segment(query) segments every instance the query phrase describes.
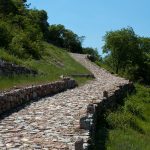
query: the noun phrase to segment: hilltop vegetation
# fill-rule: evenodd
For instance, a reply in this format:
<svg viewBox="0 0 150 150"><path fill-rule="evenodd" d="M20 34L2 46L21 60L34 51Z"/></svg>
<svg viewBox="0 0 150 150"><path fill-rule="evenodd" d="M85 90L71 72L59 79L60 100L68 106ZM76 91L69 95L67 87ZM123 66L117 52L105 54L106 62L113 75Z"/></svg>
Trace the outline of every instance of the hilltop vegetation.
<svg viewBox="0 0 150 150"><path fill-rule="evenodd" d="M72 31L68 29L67 29L62 25L50 25L47 21L48 17L46 11L42 10L33 9L29 9L29 5L27 5L27 1L25 0L0 0L0 49L16 57L24 59L32 58L35 59L40 59L42 56L45 50L45 48L43 44L43 41L45 41L65 49L68 51L78 53L83 53L82 42L84 38L84 36L80 37ZM93 52L95 51L93 48Z"/></svg>
<svg viewBox="0 0 150 150"><path fill-rule="evenodd" d="M25 58L25 59L29 58L40 59L41 55L43 51L43 46L42 41L44 41L45 31L47 25L47 15L45 11L39 11L33 10L29 11L27 8L26 1L20 0L12 0L4 1L6 0L1 0L0 3L0 32L1 42L0 46L2 50L2 47L4 51L19 58Z"/></svg>
<svg viewBox="0 0 150 150"><path fill-rule="evenodd" d="M104 37L104 41L105 43L103 47L103 52L107 55L104 60L103 63L109 70L117 74L121 75L134 81L138 81L143 82L146 84L150 84L150 38L148 37L141 37L135 34L135 33L133 29L129 27L130 28L124 28L120 30L113 31L107 32L105 36Z"/></svg>
<svg viewBox="0 0 150 150"><path fill-rule="evenodd" d="M46 11L42 10L33 9L29 9L29 5L28 5L26 0L0 0L0 59L11 62L31 68L38 71L39 74L36 76L12 76L8 77L0 76L0 89L5 89L10 88L17 85L18 86L23 85L43 83L59 79L59 75L70 75L74 73L88 73L90 72L70 57L67 51L74 52L83 53L82 42L82 37L80 37L76 34L70 30L65 28L63 25L50 25L47 21L48 17ZM77 80L83 82L87 80L86 78L81 81L79 77Z"/></svg>

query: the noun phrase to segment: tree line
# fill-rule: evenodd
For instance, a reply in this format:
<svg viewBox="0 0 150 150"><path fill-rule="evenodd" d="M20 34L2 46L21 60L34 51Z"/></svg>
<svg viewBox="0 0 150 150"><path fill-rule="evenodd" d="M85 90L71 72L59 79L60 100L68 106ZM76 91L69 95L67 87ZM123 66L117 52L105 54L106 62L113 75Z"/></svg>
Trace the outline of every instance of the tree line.
<svg viewBox="0 0 150 150"><path fill-rule="evenodd" d="M30 58L36 59L40 59L41 58L44 51L44 47L43 42L48 42L65 49L70 52L77 53L87 53L86 48L83 48L82 45L84 38L83 36L78 36L77 34L70 30L65 28L65 26L58 24L60 25L50 25L47 20L48 20L47 12L43 10L31 9L29 9L29 5L27 4L27 0L0 0L0 49L1 51L5 51L17 57L25 59ZM89 53L93 55L95 59L96 60L98 56L98 53L96 49L90 48L92 50Z"/></svg>
<svg viewBox="0 0 150 150"><path fill-rule="evenodd" d="M115 73L122 75L132 80L143 82L150 84L150 38L148 37L141 37L137 35L131 27L127 27L129 28L122 28L121 30L111 31L106 33L103 39L105 43L103 47L103 51L106 55L107 54L103 61L103 63L108 65L114 72Z"/></svg>
<svg viewBox="0 0 150 150"><path fill-rule="evenodd" d="M29 5L27 4L27 0L0 0L0 51L4 51L19 58L24 59L41 59L45 49L43 42L47 42L63 48L70 52L77 53L90 54L90 59L95 62L100 62L106 64L114 72L120 74L129 78L133 80L137 80L146 82L150 83L150 37L141 37L137 35L131 27L125 28L119 30L107 32L103 39L105 43L103 47L103 51L107 56L102 60L96 49L89 47L83 47L82 43L85 37L83 36L79 36L71 30L67 29L62 24L54 25L50 25L48 22L48 16L46 11L42 10L33 9L29 9Z"/></svg>

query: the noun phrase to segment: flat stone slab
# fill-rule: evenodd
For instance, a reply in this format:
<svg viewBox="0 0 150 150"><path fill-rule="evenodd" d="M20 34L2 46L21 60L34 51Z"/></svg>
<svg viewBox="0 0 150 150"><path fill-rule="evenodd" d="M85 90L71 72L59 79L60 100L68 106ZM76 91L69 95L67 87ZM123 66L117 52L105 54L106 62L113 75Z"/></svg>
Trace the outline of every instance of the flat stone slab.
<svg viewBox="0 0 150 150"><path fill-rule="evenodd" d="M115 90L121 85L127 84L129 81L119 77L114 76L102 69L101 69L86 59L86 55L71 54L73 58L74 58L88 68L94 75L97 78L83 86L60 93L52 97L44 98L39 101L34 102L23 109L10 115L6 117L0 121L0 149L3 150L7 149L14 150L36 150L40 149L47 150L75 150L75 143L81 143L82 140L78 140L83 138L83 142L86 146L86 143L89 137L89 130L80 129L80 120L86 113L88 105L95 102L100 102L103 98L103 91ZM89 108L89 112L93 110Z"/></svg>

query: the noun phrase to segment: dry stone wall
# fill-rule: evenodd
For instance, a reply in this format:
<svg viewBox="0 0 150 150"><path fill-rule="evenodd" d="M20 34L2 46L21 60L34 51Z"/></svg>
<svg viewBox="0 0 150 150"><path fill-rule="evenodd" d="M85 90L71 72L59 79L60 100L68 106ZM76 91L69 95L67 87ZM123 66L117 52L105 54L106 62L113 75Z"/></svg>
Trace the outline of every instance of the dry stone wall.
<svg viewBox="0 0 150 150"><path fill-rule="evenodd" d="M37 99L43 97L54 94L64 91L64 90L73 88L77 86L77 82L76 84L75 80L68 78L64 78L63 80L47 84L35 86L25 87L27 88L13 90L9 92L1 93L0 96L0 114L5 112L17 106L30 101L31 100Z"/></svg>
<svg viewBox="0 0 150 150"><path fill-rule="evenodd" d="M101 113L102 109L106 107L115 107L115 103L127 93L133 89L133 84L129 82L129 81L111 74L105 70L100 68L88 60L86 55L74 54L70 55L91 71L94 75L95 79L82 86L56 94L53 96L43 98L38 101L34 102L22 109L18 111L14 112L8 116L4 116L2 120L0 120L0 149L7 149L32 150L36 149L45 150L87 150L89 142L91 140L91 144L94 136L94 131L96 123L96 116Z"/></svg>
<svg viewBox="0 0 150 150"><path fill-rule="evenodd" d="M76 141L75 144L75 150L81 150L94 149L94 147L96 132L95 134L97 124L97 120L99 120L102 114L105 110L111 109L115 109L116 107L128 93L130 93L134 90L134 86L132 82L129 82L129 83L122 85L108 91L104 91L103 93L103 97L100 99L93 101L87 105L87 109L85 114L80 118L80 129L83 130L84 130L84 134L80 134L80 135Z"/></svg>
<svg viewBox="0 0 150 150"><path fill-rule="evenodd" d="M4 75L11 76L17 74L17 75L22 74L30 74L34 75L37 74L37 71L29 69L28 68L17 65L10 63L7 62L0 59L0 75Z"/></svg>

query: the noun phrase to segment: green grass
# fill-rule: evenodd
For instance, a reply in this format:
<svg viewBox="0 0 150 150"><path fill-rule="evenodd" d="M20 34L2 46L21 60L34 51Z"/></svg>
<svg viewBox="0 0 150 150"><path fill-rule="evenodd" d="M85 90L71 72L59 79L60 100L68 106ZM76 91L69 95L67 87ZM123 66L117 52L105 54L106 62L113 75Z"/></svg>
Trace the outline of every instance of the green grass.
<svg viewBox="0 0 150 150"><path fill-rule="evenodd" d="M32 59L22 60L14 56L9 54L5 51L1 49L0 50L0 58L2 58L4 60L11 62L37 70L40 73L36 76L27 76L23 75L10 77L6 77L2 76L0 78L0 90L10 89L14 87L15 86L19 87L34 84L46 83L57 80L59 79L60 75L63 75L68 76L72 74L81 73L90 73L87 69L77 62L72 58L70 56L66 51L62 49L46 43L44 43L45 47L45 51L43 54L41 59L40 60L36 60ZM85 83L85 82L90 79L84 78L76 78L76 79L80 85L81 84Z"/></svg>
<svg viewBox="0 0 150 150"><path fill-rule="evenodd" d="M98 127L97 140L97 144L95 147L96 150L102 149L103 150L105 149L110 150L149 150L150 148L150 88L147 88L141 85L136 85L136 93L133 94L124 99L125 102L124 105L119 107L117 111L106 113L104 116L103 121Z"/></svg>
<svg viewBox="0 0 150 150"><path fill-rule="evenodd" d="M118 74L115 74L114 70L110 67L108 67L110 66L100 61L96 61L95 64L102 68L103 68L109 72L116 75Z"/></svg>
<svg viewBox="0 0 150 150"><path fill-rule="evenodd" d="M10 62L12 62L16 64L22 64L22 61L14 56L9 54L10 53L6 53L8 52L4 49L2 48L0 48L0 59Z"/></svg>

